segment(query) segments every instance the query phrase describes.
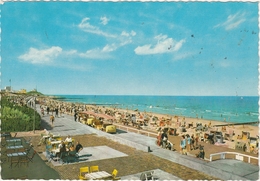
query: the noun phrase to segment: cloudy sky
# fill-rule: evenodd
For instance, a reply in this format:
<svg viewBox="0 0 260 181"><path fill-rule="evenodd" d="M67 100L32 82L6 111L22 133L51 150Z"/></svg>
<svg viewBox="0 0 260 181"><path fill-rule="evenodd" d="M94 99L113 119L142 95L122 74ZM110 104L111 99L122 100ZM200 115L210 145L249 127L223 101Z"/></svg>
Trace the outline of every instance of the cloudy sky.
<svg viewBox="0 0 260 181"><path fill-rule="evenodd" d="M47 94L135 95L258 95L258 3L239 3L231 2L227 3L185 2L102 2L5 2L1 8L1 88L11 85L15 91L24 88L28 91L36 88L41 92Z"/></svg>

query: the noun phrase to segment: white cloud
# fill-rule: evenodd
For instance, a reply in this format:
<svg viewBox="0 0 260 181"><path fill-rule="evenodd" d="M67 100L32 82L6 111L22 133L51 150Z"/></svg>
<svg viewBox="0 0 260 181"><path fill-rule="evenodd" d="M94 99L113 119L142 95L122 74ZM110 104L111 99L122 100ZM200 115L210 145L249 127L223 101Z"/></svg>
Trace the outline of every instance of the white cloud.
<svg viewBox="0 0 260 181"><path fill-rule="evenodd" d="M63 53L66 55L72 55L77 54L77 50L70 50Z"/></svg>
<svg viewBox="0 0 260 181"><path fill-rule="evenodd" d="M118 47L114 42L113 44L107 45L101 50L104 52L110 52L115 51Z"/></svg>
<svg viewBox="0 0 260 181"><path fill-rule="evenodd" d="M242 23L246 21L245 14L246 13L237 13L233 15L230 15L228 16L226 21L215 26L214 28L219 27L223 27L227 30L231 30L236 28Z"/></svg>
<svg viewBox="0 0 260 181"><path fill-rule="evenodd" d="M88 50L84 53L78 53L78 57L79 56L83 58L94 59L106 59L110 58L110 55L108 53L114 50L112 49L114 48L116 48L108 45L107 44L104 48L100 49L101 48L97 48L89 50Z"/></svg>
<svg viewBox="0 0 260 181"><path fill-rule="evenodd" d="M108 24L109 19L106 17L101 17L100 20L101 20L101 24L105 25Z"/></svg>
<svg viewBox="0 0 260 181"><path fill-rule="evenodd" d="M91 19L89 18L84 18L78 26L81 29L86 32L95 34L107 37L111 37L113 38L117 37L115 35L104 32L97 27L92 25L88 22Z"/></svg>
<svg viewBox="0 0 260 181"><path fill-rule="evenodd" d="M35 64L46 64L50 63L57 57L62 53L62 48L61 48L57 46L54 46L48 49L45 49L41 50L34 48L30 48L28 52L23 55L19 56L18 58L26 62L32 63Z"/></svg>
<svg viewBox="0 0 260 181"><path fill-rule="evenodd" d="M136 34L136 32L132 30L130 33L125 32L127 31L122 31L121 36L127 36L125 37L135 36Z"/></svg>
<svg viewBox="0 0 260 181"><path fill-rule="evenodd" d="M134 50L136 54L140 55L157 54L167 53L174 52L178 51L182 46L185 41L186 40L181 40L178 42L171 38L168 38L167 35L163 35L161 34L153 38L157 40L157 44L153 45L152 44L148 44L141 46L139 46Z"/></svg>

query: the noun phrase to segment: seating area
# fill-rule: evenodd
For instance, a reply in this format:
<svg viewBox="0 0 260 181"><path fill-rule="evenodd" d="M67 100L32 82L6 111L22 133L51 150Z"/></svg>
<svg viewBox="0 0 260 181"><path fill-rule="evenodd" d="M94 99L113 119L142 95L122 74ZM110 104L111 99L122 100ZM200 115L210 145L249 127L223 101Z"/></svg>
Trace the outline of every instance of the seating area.
<svg viewBox="0 0 260 181"><path fill-rule="evenodd" d="M12 135L9 133L1 133L1 163L4 164L9 164L9 168L19 167L23 164L25 164L28 166L30 162L33 162L33 159L35 155L37 153L35 150L32 154L32 145L31 145L29 140L26 140L22 138L17 138L17 133L13 135Z"/></svg>
<svg viewBox="0 0 260 181"><path fill-rule="evenodd" d="M111 174L105 171L101 171L99 170L99 166L95 165L96 166L92 166L88 167L89 166L82 167L80 168L79 177L80 180L118 180L121 178L117 177L117 173L118 173L117 169L114 169Z"/></svg>
<svg viewBox="0 0 260 181"><path fill-rule="evenodd" d="M58 161L62 163L62 164L72 162L77 162L78 160L78 155L76 151L75 150L75 145L74 147L75 140L69 136L68 136L64 141L60 135L54 135L50 133L49 133L45 135L43 134L41 134L41 138L39 144L38 142L38 146L42 144L46 145L46 149L45 153L48 160L51 161L51 160L56 162ZM64 146L64 150L62 151L60 150L62 146ZM73 147L73 150L70 148Z"/></svg>
<svg viewBox="0 0 260 181"><path fill-rule="evenodd" d="M88 162L106 159L114 158L118 157L122 157L129 156L125 154L109 147L107 146L96 146L94 147L83 147L79 154L71 155L65 154L65 156L61 159L57 154L56 156L49 150L52 148L46 148L46 151L42 153L44 154L44 155L47 159L50 162L55 166L59 166L63 164L76 164L84 162ZM50 144L49 147L51 147Z"/></svg>

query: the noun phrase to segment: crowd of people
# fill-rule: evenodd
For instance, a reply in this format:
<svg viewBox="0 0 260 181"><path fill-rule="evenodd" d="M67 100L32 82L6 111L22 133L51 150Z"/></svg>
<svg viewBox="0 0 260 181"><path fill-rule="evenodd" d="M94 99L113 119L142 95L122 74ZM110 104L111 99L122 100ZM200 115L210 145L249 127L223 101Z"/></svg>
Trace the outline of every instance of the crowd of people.
<svg viewBox="0 0 260 181"><path fill-rule="evenodd" d="M192 150L199 150L197 154L195 155L199 158L205 159L204 158L205 154L203 146L199 145L199 138L198 136L194 136L194 134L191 135L191 136L188 134L182 134L181 137L179 148L181 154L186 155ZM157 145L165 149L169 149L170 150L175 151L177 150L173 147L173 143L170 142L168 138L169 129L160 127L156 130L158 131L157 140Z"/></svg>

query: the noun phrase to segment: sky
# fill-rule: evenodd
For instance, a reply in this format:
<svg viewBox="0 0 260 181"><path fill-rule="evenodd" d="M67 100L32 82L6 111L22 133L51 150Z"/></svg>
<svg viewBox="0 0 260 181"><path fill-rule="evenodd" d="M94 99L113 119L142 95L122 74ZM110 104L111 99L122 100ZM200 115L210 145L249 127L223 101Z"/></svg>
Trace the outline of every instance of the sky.
<svg viewBox="0 0 260 181"><path fill-rule="evenodd" d="M29 91L36 88L41 93L55 95L67 94L90 95L158 95L211 96L258 96L258 33L258 4L245 2L144 2L6 2L1 7L1 89L11 85L13 90L25 89Z"/></svg>

